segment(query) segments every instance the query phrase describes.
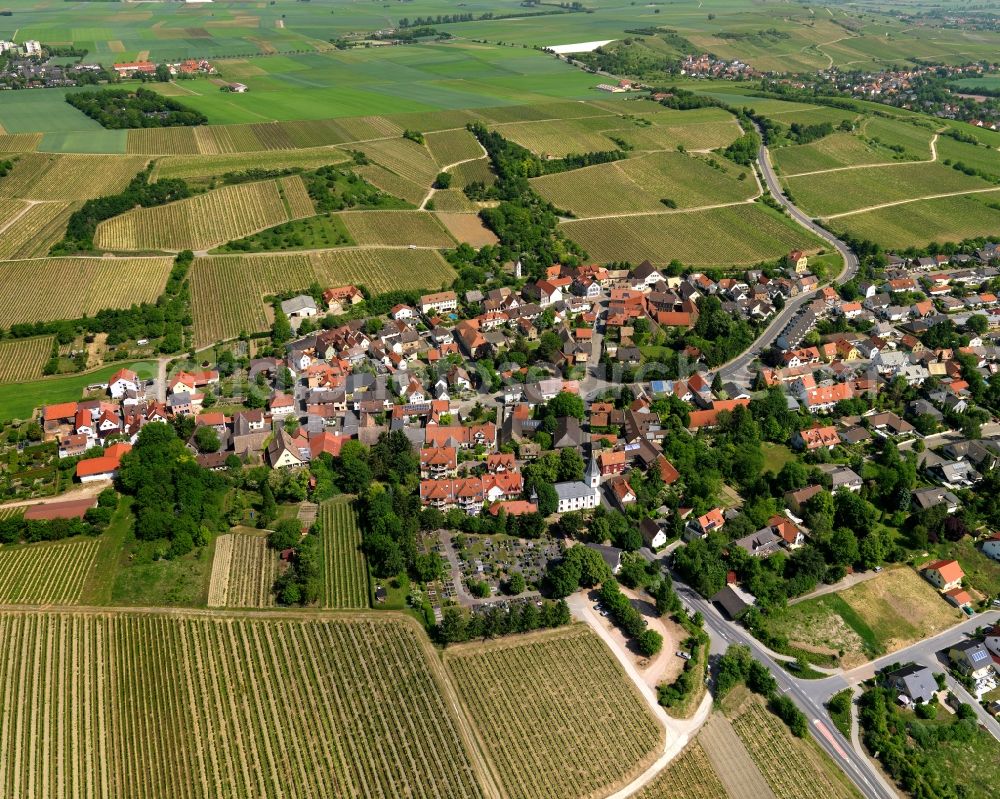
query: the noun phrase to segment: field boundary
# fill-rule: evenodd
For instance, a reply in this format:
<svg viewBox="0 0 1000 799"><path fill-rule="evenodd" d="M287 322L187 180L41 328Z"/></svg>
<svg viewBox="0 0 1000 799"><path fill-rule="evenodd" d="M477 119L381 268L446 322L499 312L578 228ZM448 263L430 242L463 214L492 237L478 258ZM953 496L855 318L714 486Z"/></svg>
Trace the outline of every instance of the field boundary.
<svg viewBox="0 0 1000 799"><path fill-rule="evenodd" d="M1000 192L1000 187L994 187L979 189L973 189L904 199L862 208L821 217L823 219L835 219L897 206L918 202L952 197L994 192Z"/></svg>
<svg viewBox="0 0 1000 799"><path fill-rule="evenodd" d="M782 173L781 178L793 178L853 170L883 167L891 167L909 165L919 163L933 163L938 161L938 155L936 145L939 135L936 131L929 144L931 152L931 158L927 159L896 161L875 163L855 164L838 167L794 173Z"/></svg>

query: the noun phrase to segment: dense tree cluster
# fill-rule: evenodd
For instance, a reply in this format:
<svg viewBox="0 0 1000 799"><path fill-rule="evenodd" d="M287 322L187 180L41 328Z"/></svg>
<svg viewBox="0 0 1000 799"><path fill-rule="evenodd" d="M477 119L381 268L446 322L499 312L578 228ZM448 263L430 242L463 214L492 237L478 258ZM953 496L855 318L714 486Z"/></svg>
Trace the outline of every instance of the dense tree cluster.
<svg viewBox="0 0 1000 799"><path fill-rule="evenodd" d="M349 209L368 209L408 207L406 203L383 192L352 172L328 164L302 176L317 213L324 213Z"/></svg>
<svg viewBox="0 0 1000 799"><path fill-rule="evenodd" d="M117 485L122 492L134 498L133 508L135 515L134 531L137 538L143 540L167 539L170 543L168 556L175 557L207 543L210 533L224 527L222 504L225 491L225 481L219 474L202 468L171 426L161 423L150 423L143 427L132 450L123 456L118 472Z"/></svg>
<svg viewBox="0 0 1000 799"><path fill-rule="evenodd" d="M510 634L528 632L538 629L562 626L570 622L570 612L564 600L554 601L543 601L540 607L531 601L514 603L506 607L493 605L475 612L456 606L445 607L441 621L434 631L435 638L445 644L497 637Z"/></svg>
<svg viewBox="0 0 1000 799"><path fill-rule="evenodd" d="M604 581L599 592L601 603L608 611L615 622L627 636L633 639L640 653L648 657L655 655L663 648L663 636L658 632L648 628L647 623L640 612L634 607L628 597L622 593L616 580L611 578Z"/></svg>
<svg viewBox="0 0 1000 799"><path fill-rule="evenodd" d="M144 88L138 88L133 91L126 89L112 89L67 93L65 98L67 102L106 128L114 129L133 128L149 128L183 126L196 126L205 124L209 121L204 114L188 107L174 99Z"/></svg>

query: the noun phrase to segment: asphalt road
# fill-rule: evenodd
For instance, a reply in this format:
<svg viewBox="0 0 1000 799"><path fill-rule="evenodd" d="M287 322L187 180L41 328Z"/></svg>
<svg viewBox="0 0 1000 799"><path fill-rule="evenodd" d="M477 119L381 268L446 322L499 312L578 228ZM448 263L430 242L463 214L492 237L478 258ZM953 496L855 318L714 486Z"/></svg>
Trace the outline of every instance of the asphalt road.
<svg viewBox="0 0 1000 799"><path fill-rule="evenodd" d="M786 209L793 220L823 240L840 253L844 260L844 267L833 282L840 284L852 279L857 273L859 265L858 259L846 243L815 223L785 196L771 164L768 149L762 145L758 153L758 160L765 183L772 196ZM749 365L763 352L770 347L793 317L805 304L813 299L815 292L791 298L750 347L739 356L720 368L723 381L733 380L744 383L750 379Z"/></svg>

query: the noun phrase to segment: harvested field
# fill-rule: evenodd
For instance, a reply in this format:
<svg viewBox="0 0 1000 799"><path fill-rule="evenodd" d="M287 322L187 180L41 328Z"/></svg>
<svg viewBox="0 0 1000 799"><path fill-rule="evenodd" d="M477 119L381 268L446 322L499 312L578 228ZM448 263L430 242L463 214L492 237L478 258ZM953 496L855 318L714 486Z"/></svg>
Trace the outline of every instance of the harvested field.
<svg viewBox="0 0 1000 799"><path fill-rule="evenodd" d="M415 799L477 799L482 796L456 724L442 696L430 649L415 622L402 616L313 618L160 615L156 613L10 613L0 613L0 634L5 643L0 659L0 684L6 692L0 715L0 736L6 751L0 767L3 795L87 799L119 797L214 799L233 797L411 797Z"/></svg>
<svg viewBox="0 0 1000 799"><path fill-rule="evenodd" d="M812 647L826 647L846 652L840 661L845 668L856 666L876 656L894 652L942 631L962 618L961 612L951 606L921 577L910 567L888 569L876 578L841 591L793 604L771 623L772 630L788 635L791 640Z"/></svg>
<svg viewBox="0 0 1000 799"><path fill-rule="evenodd" d="M299 167L307 170L330 164L344 163L349 158L343 151L331 148L320 147L305 150L279 151L270 151L210 156L188 156L184 155L161 158L158 163L156 173L157 178L171 178L176 177L188 179L220 176L230 172L241 172L252 168L273 169L283 169Z"/></svg>
<svg viewBox="0 0 1000 799"><path fill-rule="evenodd" d="M228 186L162 206L135 209L99 224L94 238L97 248L116 251L139 250L204 250L287 221L291 218L274 180ZM301 177L283 179L301 182Z"/></svg>
<svg viewBox="0 0 1000 799"><path fill-rule="evenodd" d="M566 222L560 225L561 231L581 245L588 253L590 259L597 262L626 261L640 264L645 258L656 264L665 264L676 258L689 265L748 264L779 257L790 249L816 250L821 243L797 226L757 204L741 204L728 207L701 211L617 217Z"/></svg>
<svg viewBox="0 0 1000 799"><path fill-rule="evenodd" d="M702 745L696 739L651 783L637 795L637 799L728 799L728 795L714 770Z"/></svg>
<svg viewBox="0 0 1000 799"><path fill-rule="evenodd" d="M0 260L13 260L46 255L53 245L63 237L68 219L73 209L69 203L45 202L35 204L25 209L15 222L0 233Z"/></svg>
<svg viewBox="0 0 1000 799"><path fill-rule="evenodd" d="M49 604L72 605L78 603L84 582L95 560L100 543L95 538L68 542L33 544L0 550L0 604Z"/></svg>
<svg viewBox="0 0 1000 799"><path fill-rule="evenodd" d="M995 235L1000 226L1000 210L989 205L1000 202L1000 189L995 193L991 192L918 201L837 218L830 221L831 229L840 232L845 231L855 236L877 242L885 248L921 247L932 242L957 242L967 238Z"/></svg>
<svg viewBox="0 0 1000 799"><path fill-rule="evenodd" d="M43 367L50 357L54 336L39 336L30 338L0 340L0 383L18 382L42 377Z"/></svg>
<svg viewBox="0 0 1000 799"><path fill-rule="evenodd" d="M399 211L377 210L375 211L357 211L343 212L340 216L352 238L361 246L404 246L413 245L422 247L449 248L454 246L456 242L432 213L424 211Z"/></svg>
<svg viewBox="0 0 1000 799"><path fill-rule="evenodd" d="M979 178L971 177L937 163L914 163L895 166L874 167L798 177L785 178L784 183L797 204L813 216L829 216L886 203L946 193L990 188L990 184Z"/></svg>
<svg viewBox="0 0 1000 799"><path fill-rule="evenodd" d="M715 714L710 719L700 734L698 739L704 747L707 756L726 792L731 799L777 799L733 728L729 720L720 714Z"/></svg>
<svg viewBox="0 0 1000 799"><path fill-rule="evenodd" d="M124 189L132 178L146 166L147 159L143 157L108 155L66 155L43 153L26 153L18 158L13 169L8 176L0 180L0 196L9 196L40 200L84 200L117 193Z"/></svg>
<svg viewBox="0 0 1000 799"><path fill-rule="evenodd" d="M77 318L107 308L129 308L133 303L152 302L163 292L172 263L168 257L148 258L45 258L15 261L0 261L0 279L3 285L17 289L6 293L0 303L0 326L7 327L17 323Z"/></svg>
<svg viewBox="0 0 1000 799"><path fill-rule="evenodd" d="M217 537L207 604L211 607L259 608L275 606L275 601L272 589L279 572L279 554L268 547L266 534L229 533Z"/></svg>
<svg viewBox="0 0 1000 799"><path fill-rule="evenodd" d="M351 504L352 497L342 497L323 503L320 507L318 521L321 529L324 569L324 589L322 603L324 608L351 609L367 608L369 604L367 566L361 550L361 535L357 522L357 516Z"/></svg>
<svg viewBox="0 0 1000 799"><path fill-rule="evenodd" d="M654 153L647 156L593 166L532 179L531 184L540 195L558 208L567 210L579 217L603 215L666 211L668 206L662 200L669 199L679 209L738 202L752 197L759 191L750 170L741 168L725 159L714 157L710 160L678 153Z"/></svg>
<svg viewBox="0 0 1000 799"><path fill-rule="evenodd" d="M742 710L733 720L733 727L778 799L855 799L861 795L848 781L845 775L831 763L811 739L798 739L791 735L784 723L766 709L761 698L753 697L747 700Z"/></svg>
<svg viewBox="0 0 1000 799"><path fill-rule="evenodd" d="M439 168L462 161L481 158L483 154L483 149L473 134L464 129L457 129L425 134L425 143L432 157Z"/></svg>
<svg viewBox="0 0 1000 799"><path fill-rule="evenodd" d="M242 331L253 332L267 329L270 324L264 310L263 295L276 292L302 290L315 281L324 286L352 284L363 285L375 294L398 288L437 290L454 279L454 271L438 252L430 250L384 249L345 249L298 254L210 256L196 260L191 273L192 306L195 323L195 340L200 344L237 337Z"/></svg>
<svg viewBox="0 0 1000 799"><path fill-rule="evenodd" d="M456 240L477 248L487 245L495 245L499 241L495 234L484 225L478 215L471 213L447 213L438 211L435 215ZM435 208L439 207L437 201L438 194L435 194Z"/></svg>
<svg viewBox="0 0 1000 799"><path fill-rule="evenodd" d="M627 783L656 759L663 735L614 657L597 636L583 626L482 644L458 646L445 651L445 662L457 685L461 700L475 725L480 744L491 759L508 799L577 799L600 796Z"/></svg>

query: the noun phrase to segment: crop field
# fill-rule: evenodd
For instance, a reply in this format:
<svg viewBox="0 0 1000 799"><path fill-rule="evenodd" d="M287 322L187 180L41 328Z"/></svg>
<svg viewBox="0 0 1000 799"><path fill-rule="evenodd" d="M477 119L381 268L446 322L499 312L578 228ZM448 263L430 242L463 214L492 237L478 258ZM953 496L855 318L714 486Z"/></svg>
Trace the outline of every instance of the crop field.
<svg viewBox="0 0 1000 799"><path fill-rule="evenodd" d="M508 799L570 799L602 795L640 773L657 755L663 736L616 660L597 636L583 626L503 641L448 648L444 660L455 681L462 701L476 727L480 743L492 761Z"/></svg>
<svg viewBox="0 0 1000 799"><path fill-rule="evenodd" d="M540 195L558 208L567 210L580 217L625 213L657 212L668 210L662 200L668 199L681 208L736 202L750 198L758 192L751 170L741 168L725 159L712 158L717 168L710 165L708 160L679 153L662 152L639 157L531 179L531 184ZM744 180L737 179L742 173Z"/></svg>
<svg viewBox="0 0 1000 799"><path fill-rule="evenodd" d="M192 304L196 342L203 344L237 337L242 331L253 332L267 329L270 323L264 309L263 295L276 292L302 290L314 281L325 287L351 284L363 285L376 294L395 289L418 289L437 290L454 279L454 271L438 252L432 250L384 249L343 249L296 255L243 255L213 256L197 259L191 271Z"/></svg>
<svg viewBox="0 0 1000 799"><path fill-rule="evenodd" d="M279 572L279 558L277 553L268 547L266 535L254 535L242 533L231 533L217 536L207 604L211 607L259 608L275 606L275 601L272 589Z"/></svg>
<svg viewBox="0 0 1000 799"><path fill-rule="evenodd" d="M415 623L404 617L281 618L279 614L237 617L114 613L10 613L0 613L0 635L5 643L0 658L0 736L6 756L0 762L0 791L6 796L42 796L105 799L116 797L223 799L230 797L339 797L408 796L417 799L479 799L482 795L456 724L442 696L432 652Z"/></svg>
<svg viewBox="0 0 1000 799"><path fill-rule="evenodd" d="M42 134L38 133L20 133L16 134L4 133L0 135L0 153L21 153L34 151L38 146L42 138Z"/></svg>
<svg viewBox="0 0 1000 799"><path fill-rule="evenodd" d="M69 203L49 202L40 202L24 209L23 213L10 225L0 233L0 260L12 260L42 256L48 253L51 247L64 235L68 219L74 207Z"/></svg>
<svg viewBox="0 0 1000 799"><path fill-rule="evenodd" d="M842 666L850 668L876 656L893 652L937 633L956 623L961 617L961 612L952 607L915 571L907 567L899 567L886 571L877 578L841 591L790 605L771 625L772 629L788 636L790 642L830 651L834 654L843 649Z"/></svg>
<svg viewBox="0 0 1000 799"><path fill-rule="evenodd" d="M321 528L324 570L324 589L322 601L323 608L350 609L368 608L369 602L367 567L361 549L361 535L357 522L357 516L352 506L350 497L342 497L321 504L318 520Z"/></svg>
<svg viewBox="0 0 1000 799"><path fill-rule="evenodd" d="M425 211L398 211L379 210L375 211L353 211L339 214L351 236L359 246L405 246L412 245L424 247L445 248L453 247L456 243L432 213Z"/></svg>
<svg viewBox="0 0 1000 799"><path fill-rule="evenodd" d="M826 758L813 740L793 738L784 723L765 708L762 700L755 697L748 700L731 724L778 799L854 799L860 795L843 774Z"/></svg>
<svg viewBox="0 0 1000 799"><path fill-rule="evenodd" d="M601 116L582 119L501 124L493 126L496 131L506 138L540 155L561 157L571 153L579 153L614 150L618 146L603 133L614 127L618 120L613 117Z"/></svg>
<svg viewBox="0 0 1000 799"><path fill-rule="evenodd" d="M162 293L172 264L168 257L148 258L49 258L13 261L0 261L0 280L10 289L0 300L0 326L7 327L17 323L77 318L107 308L127 308L136 303L154 301Z"/></svg>
<svg viewBox="0 0 1000 799"><path fill-rule="evenodd" d="M72 605L78 603L84 582L95 560L100 543L95 538L68 542L33 544L15 548L0 548L0 604L49 604Z"/></svg>
<svg viewBox="0 0 1000 799"><path fill-rule="evenodd" d="M350 159L342 150L324 147L318 147L301 150L287 150L205 156L201 155L186 155L170 156L159 159L155 172L156 178L207 178L233 172L241 172L252 168L271 169L284 169L300 167L307 170L314 169L325 165L342 163Z"/></svg>
<svg viewBox="0 0 1000 799"><path fill-rule="evenodd" d="M615 217L565 222L559 226L562 231L586 250L591 260L599 262L626 261L637 264L646 259L658 264L665 264L676 258L689 265L748 264L779 257L790 249L816 250L820 242L794 224L756 204L741 204L728 207L701 211Z"/></svg>
<svg viewBox="0 0 1000 799"><path fill-rule="evenodd" d="M44 366L51 354L54 336L39 336L30 338L0 340L0 383L17 382L41 377Z"/></svg>
<svg viewBox="0 0 1000 799"><path fill-rule="evenodd" d="M861 133L867 137L886 145L902 146L911 157L928 160L931 156L929 144L934 134L933 126L916 125L906 121L873 116L865 119L861 126Z"/></svg>
<svg viewBox="0 0 1000 799"><path fill-rule="evenodd" d="M893 155L892 151L869 144L853 134L843 133L835 133L812 143L776 148L770 152L775 167L784 175L791 176L797 174L863 164L890 162Z"/></svg>
<svg viewBox="0 0 1000 799"><path fill-rule="evenodd" d="M443 167L462 161L483 157L483 150L477 140L468 130L459 129L426 134L425 143L437 165Z"/></svg>
<svg viewBox="0 0 1000 799"><path fill-rule="evenodd" d="M0 196L10 196L38 200L84 200L116 193L122 190L137 173L146 166L147 159L140 157L127 157L111 155L65 155L45 153L25 153L18 158L11 173L0 181Z"/></svg>
<svg viewBox="0 0 1000 799"><path fill-rule="evenodd" d="M831 229L874 241L887 248L903 248L911 246L923 246L932 242L956 242L966 238L995 235L1000 226L1000 210L989 206L1000 202L1000 188L999 191L912 202L881 209L844 216L831 221Z"/></svg>
<svg viewBox="0 0 1000 799"><path fill-rule="evenodd" d="M785 185L796 203L804 210L812 215L826 217L886 203L947 193L990 188L990 184L977 177L971 177L937 163L907 163L894 166L874 167L784 179Z"/></svg>
<svg viewBox="0 0 1000 799"><path fill-rule="evenodd" d="M370 183L388 194L402 199L414 206L419 206L428 192L429 186L424 186L407 179L379 165L373 163L353 169L356 173Z"/></svg>
<svg viewBox="0 0 1000 799"><path fill-rule="evenodd" d="M155 207L135 209L98 224L94 240L98 248L117 251L140 250L203 250L284 222L290 218L275 180L227 186L187 199Z"/></svg>
<svg viewBox="0 0 1000 799"><path fill-rule="evenodd" d="M713 768L701 744L696 739L651 783L637 795L637 799L728 799L728 795Z"/></svg>

